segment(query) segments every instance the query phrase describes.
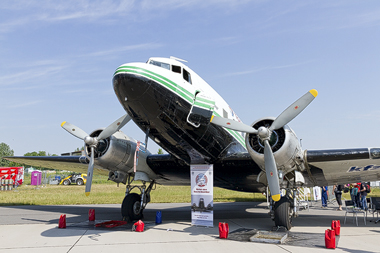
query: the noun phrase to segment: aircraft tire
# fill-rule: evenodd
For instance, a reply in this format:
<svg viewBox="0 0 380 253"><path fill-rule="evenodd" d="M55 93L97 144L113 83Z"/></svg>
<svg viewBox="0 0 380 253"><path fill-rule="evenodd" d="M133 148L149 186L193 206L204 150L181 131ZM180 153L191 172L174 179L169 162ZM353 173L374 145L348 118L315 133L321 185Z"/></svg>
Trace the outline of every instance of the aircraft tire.
<svg viewBox="0 0 380 253"><path fill-rule="evenodd" d="M292 226L291 221L292 223L292 218L290 214L291 214L290 209L291 208L290 203L288 198L284 197L283 197L279 200L281 201L276 202L274 206L274 216L275 226L280 226L284 227L288 230L290 230Z"/></svg>
<svg viewBox="0 0 380 253"><path fill-rule="evenodd" d="M122 204L121 211L123 219L126 219L132 221L138 220L142 219L143 215L143 210L140 209L141 203L141 197L139 194L135 193L129 193L124 199Z"/></svg>

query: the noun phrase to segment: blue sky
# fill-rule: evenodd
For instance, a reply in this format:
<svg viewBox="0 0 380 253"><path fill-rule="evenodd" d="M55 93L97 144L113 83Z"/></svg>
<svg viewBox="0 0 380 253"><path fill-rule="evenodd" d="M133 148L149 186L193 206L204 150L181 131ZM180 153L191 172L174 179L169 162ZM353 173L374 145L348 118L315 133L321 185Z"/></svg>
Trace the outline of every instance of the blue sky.
<svg viewBox="0 0 380 253"><path fill-rule="evenodd" d="M56 154L71 151L83 145L82 141L72 136L60 127L61 121L67 121L80 127L88 133L98 128L107 126L125 113L112 89L112 75L119 65L129 62L144 62L151 56L167 57L174 56L188 60L188 65L220 93L244 122L249 124L261 117L278 115L293 102L309 90L317 89L320 95L289 125L302 141L303 149L319 149L365 147L380 147L380 97L380 1L306 1L222 0L184 1L180 0L100 1L22 1L0 1L0 86L1 106L0 141L9 145L17 155L40 150ZM136 139L144 141L144 134L131 122L121 130ZM158 148L151 140L148 147L154 154Z"/></svg>

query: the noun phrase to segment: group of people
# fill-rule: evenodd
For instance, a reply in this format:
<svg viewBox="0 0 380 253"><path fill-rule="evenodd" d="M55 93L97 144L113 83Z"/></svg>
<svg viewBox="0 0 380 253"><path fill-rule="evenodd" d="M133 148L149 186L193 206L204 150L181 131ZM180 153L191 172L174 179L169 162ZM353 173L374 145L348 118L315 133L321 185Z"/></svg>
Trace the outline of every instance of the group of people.
<svg viewBox="0 0 380 253"><path fill-rule="evenodd" d="M346 189L350 192L352 202L356 208L360 208L364 210L366 210L368 209L366 197L367 195L367 187L369 187L369 183L365 183L363 182L361 183L354 183L345 185Z"/></svg>
<svg viewBox="0 0 380 253"><path fill-rule="evenodd" d="M354 207L364 209L362 210L366 210L368 209L366 197L367 195L367 188L369 187L369 183L363 183L355 183L343 185L334 185L332 194L335 195L336 200L339 206L337 210L340 211L342 210L342 200L341 200L343 191L344 192L350 192L351 199L354 205ZM328 187L323 185L322 190L322 208L326 208L327 207L328 195Z"/></svg>

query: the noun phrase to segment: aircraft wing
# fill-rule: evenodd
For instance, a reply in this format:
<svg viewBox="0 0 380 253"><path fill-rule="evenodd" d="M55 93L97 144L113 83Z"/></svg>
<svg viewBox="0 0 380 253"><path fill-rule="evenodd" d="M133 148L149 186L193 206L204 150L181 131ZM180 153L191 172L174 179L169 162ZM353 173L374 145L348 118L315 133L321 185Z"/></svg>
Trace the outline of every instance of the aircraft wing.
<svg viewBox="0 0 380 253"><path fill-rule="evenodd" d="M234 190L249 192L265 192L266 186L256 180L261 170L256 163L255 163L247 152L240 152L223 157L213 164L214 172L214 186ZM158 177L156 181L161 184L166 185L190 185L190 166L185 164L170 154L163 155L151 155L147 157L147 163L152 170L156 173Z"/></svg>
<svg viewBox="0 0 380 253"><path fill-rule="evenodd" d="M261 170L251 158L248 153L237 153L222 158L214 164L214 177L215 186L230 189L251 192L265 192L265 186L256 181L257 177ZM171 155L167 154L160 155L156 154L152 154L146 157L147 166L157 175L156 182L163 185L190 185L190 167ZM87 173L89 160L84 156L15 156L11 157L3 157L5 159L22 164L46 168L71 171L81 173ZM110 172L99 165L95 165L96 174L108 176Z"/></svg>
<svg viewBox="0 0 380 253"><path fill-rule="evenodd" d="M358 148L356 149L343 149L321 150L309 150L305 151L306 157L306 164L309 166L308 175L313 184L321 186L326 185L341 184L359 182L375 181L380 180L380 148Z"/></svg>
<svg viewBox="0 0 380 253"><path fill-rule="evenodd" d="M305 152L305 164L307 168L302 173L305 179L305 186L311 187L338 184L342 184L365 181L375 181L380 180L380 148L358 148L356 149L307 150ZM257 182L257 178L261 170L257 164L251 158L248 153L239 153L222 158L214 164L215 185L224 188L254 192L264 192L265 188L263 184ZM158 181L163 184L188 184L190 177L189 167L180 163L177 159L170 155L149 155L147 162L154 172L158 174L161 180Z"/></svg>
<svg viewBox="0 0 380 253"><path fill-rule="evenodd" d="M307 150L305 152L305 162L307 169L302 173L305 178L307 186L342 184L365 181L375 181L380 180L380 148L358 148L356 149ZM257 165L248 154L243 153L223 158L214 164L214 168L216 185L220 187L255 192L263 192L263 185L257 182L257 176L261 171ZM189 166L182 163L177 159L170 155L149 155L147 158L147 163L152 170L158 175L158 183L165 185L189 185L190 173ZM3 158L22 164L47 168L86 173L89 161L85 156L38 156L34 157L30 156L16 156ZM109 171L95 164L96 174L108 176Z"/></svg>
<svg viewBox="0 0 380 253"><path fill-rule="evenodd" d="M51 169L64 170L83 173L87 173L88 166L89 160L84 156L14 156L12 157L3 157L4 159L22 164L27 165L45 168ZM102 167L95 165L95 173L99 175L103 175L108 176L109 171L102 168Z"/></svg>

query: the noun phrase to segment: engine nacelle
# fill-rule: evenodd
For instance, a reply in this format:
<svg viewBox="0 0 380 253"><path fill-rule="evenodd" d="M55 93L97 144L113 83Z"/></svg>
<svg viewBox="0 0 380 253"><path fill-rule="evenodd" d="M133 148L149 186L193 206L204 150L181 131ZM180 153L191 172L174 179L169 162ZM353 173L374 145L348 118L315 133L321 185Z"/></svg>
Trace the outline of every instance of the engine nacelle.
<svg viewBox="0 0 380 253"><path fill-rule="evenodd" d="M98 145L95 149L95 164L110 171L109 174L109 179L117 183L126 183L128 174L134 173L134 156L136 151L137 141L127 136L122 131L118 131L105 140L100 140ZM145 150L145 146L141 142L138 157L138 162L136 166L136 171L145 172L150 179L155 179L156 175L149 167L146 162L146 158L151 153L147 150ZM89 135L92 137L97 137L101 133L103 129L97 129ZM86 144L85 152L89 157L91 154L91 148Z"/></svg>
<svg viewBox="0 0 380 253"><path fill-rule="evenodd" d="M303 153L298 139L292 129L286 125L284 127L274 130L269 141L273 151L279 175L280 180L289 173L297 169L301 171L305 169L303 161ZM247 149L250 155L260 168L265 172L264 149L264 143L260 139L257 134L247 134L245 140ZM250 125L257 129L262 126L270 127L275 118L264 118L256 121ZM286 178L293 178L295 175L290 175ZM262 178L266 181L265 177L260 177Z"/></svg>

